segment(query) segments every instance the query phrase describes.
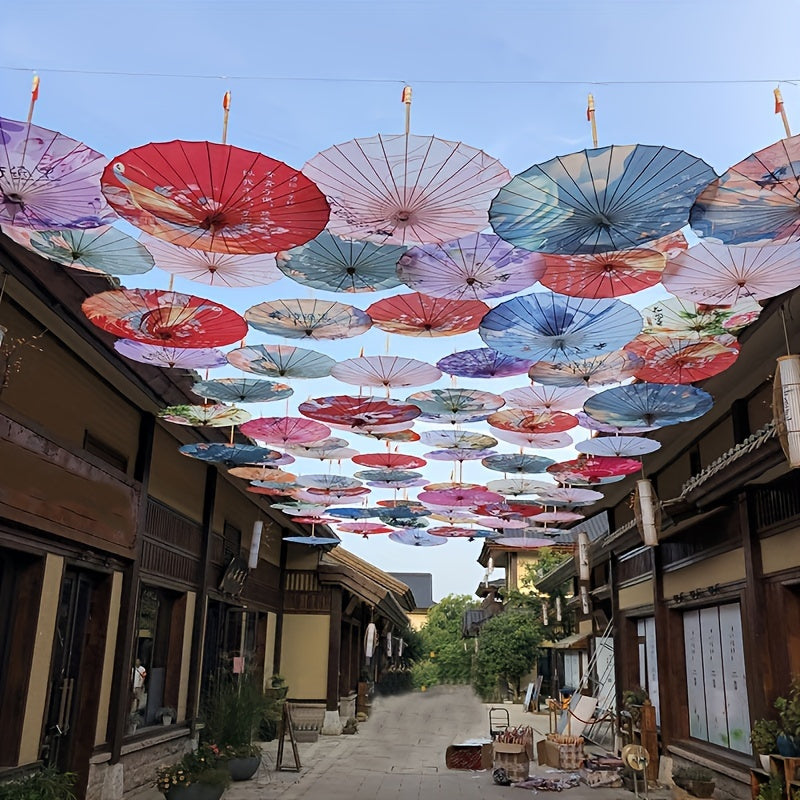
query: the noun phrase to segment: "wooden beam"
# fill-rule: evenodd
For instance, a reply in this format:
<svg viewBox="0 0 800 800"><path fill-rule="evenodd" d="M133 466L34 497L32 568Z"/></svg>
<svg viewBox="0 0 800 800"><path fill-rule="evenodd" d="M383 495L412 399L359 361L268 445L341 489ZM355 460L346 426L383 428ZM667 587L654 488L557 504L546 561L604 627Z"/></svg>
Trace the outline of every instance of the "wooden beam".
<svg viewBox="0 0 800 800"><path fill-rule="evenodd" d="M326 711L338 711L339 701L340 694L339 687L341 652L342 608L342 589L335 585L331 589L331 602L329 636L328 668L326 698Z"/></svg>

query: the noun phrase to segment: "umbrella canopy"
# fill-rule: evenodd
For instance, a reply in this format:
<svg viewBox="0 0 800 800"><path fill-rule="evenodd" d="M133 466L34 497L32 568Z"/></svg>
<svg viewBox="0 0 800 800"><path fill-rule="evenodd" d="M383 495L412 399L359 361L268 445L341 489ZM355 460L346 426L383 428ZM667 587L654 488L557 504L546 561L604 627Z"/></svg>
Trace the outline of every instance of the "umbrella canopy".
<svg viewBox="0 0 800 800"><path fill-rule="evenodd" d="M481 463L487 468L496 471L506 473L529 474L542 473L555 462L551 459L536 455L516 454L496 454L484 458Z"/></svg>
<svg viewBox="0 0 800 800"><path fill-rule="evenodd" d="M597 357L556 364L542 361L533 365L529 371L531 380L544 385L561 387L596 386L612 383L619 383L633 376L636 370L644 364L640 358L625 350L621 350Z"/></svg>
<svg viewBox="0 0 800 800"><path fill-rule="evenodd" d="M364 481L385 482L401 482L410 481L422 477L421 473L413 471L394 469L370 469L356 471L353 476Z"/></svg>
<svg viewBox="0 0 800 800"><path fill-rule="evenodd" d="M373 488L384 489L405 489L423 486L425 486L427 482L427 478L414 478L416 479L398 480L369 481L367 485Z"/></svg>
<svg viewBox="0 0 800 800"><path fill-rule="evenodd" d="M240 478L251 481L255 486L279 484L294 484L296 476L283 470L278 468L274 468L269 465L261 465L259 466L238 466L229 468L228 472L231 476Z"/></svg>
<svg viewBox="0 0 800 800"><path fill-rule="evenodd" d="M362 356L337 362L331 371L331 376L350 385L362 386L405 387L425 385L436 381L443 375L439 369L423 361L406 357L386 356Z"/></svg>
<svg viewBox="0 0 800 800"><path fill-rule="evenodd" d="M642 312L644 320L643 333L702 337L735 334L757 319L762 309L758 302L751 298L743 299L731 306L717 306L697 303L676 298L670 298L646 307Z"/></svg>
<svg viewBox="0 0 800 800"><path fill-rule="evenodd" d="M751 155L733 166L704 189L691 210L690 223L697 235L714 237L724 243L734 245L766 240L791 240L800 235L800 198L800 173L797 168L800 157L800 135L779 141Z"/></svg>
<svg viewBox="0 0 800 800"><path fill-rule="evenodd" d="M604 495L596 491L587 489L550 487L546 490L539 493L538 501L548 505L571 506L579 506L590 505L599 500L603 499Z"/></svg>
<svg viewBox="0 0 800 800"><path fill-rule="evenodd" d="M212 348L192 348L170 347L148 344L129 339L118 339L114 344L115 350L126 358L159 367L191 369L205 369L218 367L227 363L227 357L223 351Z"/></svg>
<svg viewBox="0 0 800 800"><path fill-rule="evenodd" d="M191 392L201 397L211 399L219 402L248 403L274 401L287 398L293 394L293 389L287 385L263 380L244 378L222 378L195 382Z"/></svg>
<svg viewBox="0 0 800 800"><path fill-rule="evenodd" d="M572 443L572 439L570 435L564 432L558 433L543 433L506 431L501 429L493 428L491 433L504 441L523 447L529 447L537 449L558 449L567 447Z"/></svg>
<svg viewBox="0 0 800 800"><path fill-rule="evenodd" d="M424 420L439 421L447 421L454 423L474 421L484 419L492 412L502 407L505 401L500 397L491 393L477 390L451 388L453 389L437 389L415 393L406 398L406 402L412 403L420 408L421 412L420 418Z"/></svg>
<svg viewBox="0 0 800 800"><path fill-rule="evenodd" d="M316 351L284 345L256 345L235 349L228 353L227 360L232 365L243 371L274 377L297 378L314 378L327 376L336 362L333 358Z"/></svg>
<svg viewBox="0 0 800 800"><path fill-rule="evenodd" d="M800 273L796 267L800 257L800 242L769 246L729 247L706 242L702 242L669 261L662 277L663 284L667 290L678 297L696 302L718 305L733 305L743 299L764 300L786 292L800 285Z"/></svg>
<svg viewBox="0 0 800 800"><path fill-rule="evenodd" d="M451 449L478 450L492 448L497 444L497 440L490 436L469 431L451 430L435 430L422 432L420 439L425 445L438 448Z"/></svg>
<svg viewBox="0 0 800 800"><path fill-rule="evenodd" d="M496 535L495 531L475 528L452 526L440 527L430 528L427 532L433 536L439 536L447 538L465 538L471 541L477 538L490 538Z"/></svg>
<svg viewBox="0 0 800 800"><path fill-rule="evenodd" d="M258 441L262 441L268 444L285 445L319 441L329 436L331 431L328 426L304 418L294 417L262 417L248 421L240 430L242 434Z"/></svg>
<svg viewBox="0 0 800 800"><path fill-rule="evenodd" d="M330 451L334 451L346 448L349 444L348 440L337 437L329 437L316 441L312 441L305 443L295 443L287 446L287 450L300 457L308 456L314 458L318 457L315 452L325 450Z"/></svg>
<svg viewBox="0 0 800 800"><path fill-rule="evenodd" d="M158 267L172 274L198 283L229 288L263 286L274 283L282 277L282 273L277 269L274 255L266 253L250 255L208 251L170 244L155 237L143 233L139 240L146 248Z"/></svg>
<svg viewBox="0 0 800 800"><path fill-rule="evenodd" d="M568 474L590 479L611 477L628 475L640 471L643 463L636 459L616 457L581 455L576 459L552 464L546 471L556 476L560 476Z"/></svg>
<svg viewBox="0 0 800 800"><path fill-rule="evenodd" d="M312 399L299 405L298 411L309 418L332 424L348 426L355 429L406 423L419 416L420 411L416 406L396 400L367 397L339 395Z"/></svg>
<svg viewBox="0 0 800 800"><path fill-rule="evenodd" d="M355 508L357 507L349 508L333 508L328 511L329 515L337 518L358 520L363 519L373 518L378 516L378 509L365 507Z"/></svg>
<svg viewBox="0 0 800 800"><path fill-rule="evenodd" d="M565 523L578 521L586 517L582 514L571 511L554 511L550 512L544 512L531 516L530 521L538 523L557 523L561 522Z"/></svg>
<svg viewBox="0 0 800 800"><path fill-rule="evenodd" d="M432 536L425 531L410 529L398 529L387 537L392 541L397 543L411 546L424 547L443 545L448 541L446 537Z"/></svg>
<svg viewBox="0 0 800 800"><path fill-rule="evenodd" d="M244 410L229 406L218 404L208 405L178 405L165 408L160 411L158 416L166 421L182 425L195 426L222 427L240 425L251 419L251 414Z"/></svg>
<svg viewBox="0 0 800 800"><path fill-rule="evenodd" d="M491 348L515 357L559 364L600 355L618 349L637 335L643 326L641 316L633 307L619 300L610 299L588 300L544 292L511 299L498 305L483 318L479 330L481 338Z"/></svg>
<svg viewBox="0 0 800 800"><path fill-rule="evenodd" d="M361 487L362 485L361 481L346 476L327 474L313 474L311 475L303 475L297 477L297 483L303 487L317 489L332 490L351 489Z"/></svg>
<svg viewBox="0 0 800 800"><path fill-rule="evenodd" d="M593 395L593 391L584 386L570 387L563 387L543 385L531 385L507 391L502 394L508 406L535 411L564 412L582 408L584 402Z"/></svg>
<svg viewBox="0 0 800 800"><path fill-rule="evenodd" d="M270 465L282 457L280 452L266 448L253 445L214 443L194 443L178 447L180 454L203 461L223 464L227 467Z"/></svg>
<svg viewBox="0 0 800 800"><path fill-rule="evenodd" d="M569 430L577 425L578 421L575 416L561 412L539 412L522 409L504 409L490 415L487 419L490 426L503 430L540 434L557 433Z"/></svg>
<svg viewBox="0 0 800 800"><path fill-rule="evenodd" d="M495 517L502 519L511 519L521 517L530 517L542 512L544 510L542 506L534 504L528 501L523 501L509 502L504 500L503 502L481 505L476 508L476 512L484 516Z"/></svg>
<svg viewBox="0 0 800 800"><path fill-rule="evenodd" d="M301 545L313 547L323 547L340 544L338 537L324 535L310 535L308 536L295 536L283 537L283 541L294 543Z"/></svg>
<svg viewBox="0 0 800 800"><path fill-rule="evenodd" d="M584 406L584 411L593 418L603 423L629 427L662 427L690 421L699 417L708 412L714 403L710 394L693 386L662 384L640 383L610 388L587 400Z"/></svg>
<svg viewBox="0 0 800 800"><path fill-rule="evenodd" d="M552 547L553 541L549 539L525 536L519 537L507 537L503 536L494 540L493 544L516 550L535 549L546 547ZM542 528L541 533L547 532Z"/></svg>
<svg viewBox="0 0 800 800"><path fill-rule="evenodd" d="M387 451L377 453L361 454L352 457L352 461L361 466L388 469L415 469L425 466L427 462L423 458Z"/></svg>
<svg viewBox="0 0 800 800"><path fill-rule="evenodd" d="M230 344L243 338L247 332L247 324L239 314L221 304L195 296L166 291L143 289L123 289L104 292L90 296L82 304L82 311L93 324L114 335L153 345L188 347L215 347Z"/></svg>
<svg viewBox="0 0 800 800"><path fill-rule="evenodd" d="M647 426L636 425L630 426L623 426L602 422L585 413L584 411L580 411L575 413L579 421L580 426L589 430L601 433L617 435L640 435L646 432L656 430L660 427L659 425Z"/></svg>
<svg viewBox="0 0 800 800"><path fill-rule="evenodd" d="M385 290L402 284L396 273L397 262L406 251L406 247L343 239L324 231L315 238L305 244L277 254L277 266L282 273L301 284L328 291L353 293Z"/></svg>
<svg viewBox="0 0 800 800"><path fill-rule="evenodd" d="M419 493L417 499L424 504L434 506L443 506L452 508L471 507L481 504L501 501L502 497L498 494L484 489L462 489L454 488L445 490L425 491Z"/></svg>
<svg viewBox="0 0 800 800"><path fill-rule="evenodd" d="M709 165L688 153L660 146L638 145L613 145L560 156L532 167L512 179L495 197L490 208L490 222L495 232L508 242L530 250L568 255L599 253L637 248L678 230L688 223L689 211L698 194L716 175Z"/></svg>
<svg viewBox="0 0 800 800"><path fill-rule="evenodd" d="M409 250L397 261L397 274L406 285L427 295L455 300L481 300L512 294L532 286L544 273L543 258L538 254L515 248L496 236L487 234L472 234L463 238L441 244L420 245Z"/></svg>
<svg viewBox="0 0 800 800"><path fill-rule="evenodd" d="M368 307L367 312L376 327L390 333L409 336L451 336L476 330L489 309L484 303L474 300L449 300L431 297L418 293L412 293L385 298L374 303Z"/></svg>
<svg viewBox="0 0 800 800"><path fill-rule="evenodd" d="M379 535L392 533L394 529L385 525L379 523L359 522L339 524L336 528L340 531L362 535L362 537L367 538L372 535Z"/></svg>
<svg viewBox="0 0 800 800"><path fill-rule="evenodd" d="M404 443L405 442L414 442L420 440L420 435L411 429L405 429L398 431L391 431L375 428L377 429L354 431L356 432L375 439L379 441Z"/></svg>
<svg viewBox="0 0 800 800"><path fill-rule="evenodd" d="M150 234L176 245L216 252L240 254L274 252L302 244L318 234L328 222L329 208L324 196L313 182L289 166L262 154L223 144L204 142L173 141L147 144L130 150L112 159L102 174L102 190L111 206L125 219Z"/></svg>
<svg viewBox="0 0 800 800"><path fill-rule="evenodd" d="M27 249L61 265L87 272L121 276L146 273L154 267L154 260L148 251L132 237L109 225L88 229L35 230L2 225L2 232L10 238Z"/></svg>
<svg viewBox="0 0 800 800"><path fill-rule="evenodd" d="M696 382L720 373L732 366L739 354L739 345L732 336L712 338L682 338L664 335L641 334L624 348L643 359L643 365L634 374L637 379L653 383L686 384Z"/></svg>
<svg viewBox="0 0 800 800"><path fill-rule="evenodd" d="M623 457L633 457L640 456L657 451L661 446L660 442L638 436L631 436L619 435L617 436L609 436L595 437L575 444L575 449L580 453L596 456Z"/></svg>
<svg viewBox="0 0 800 800"><path fill-rule="evenodd" d="M529 523L526 519L518 518L505 518L492 516L486 517L476 517L474 521L475 523L491 529L494 531L511 530L520 530L528 527Z"/></svg>
<svg viewBox="0 0 800 800"><path fill-rule="evenodd" d="M113 221L115 215L106 203L100 190L99 179L106 162L105 156L83 144L52 130L0 117L0 223L39 230L48 230L66 228L95 228Z"/></svg>
<svg viewBox="0 0 800 800"><path fill-rule="evenodd" d="M371 327L372 321L366 313L352 306L332 301L293 299L260 303L251 307L245 312L244 317L253 328L268 334L293 339L337 339L354 337L363 333Z"/></svg>
<svg viewBox="0 0 800 800"><path fill-rule="evenodd" d="M425 454L427 458L437 461L448 461L461 462L473 460L480 460L496 453L492 450L484 449L449 448L445 449L432 451Z"/></svg>
<svg viewBox="0 0 800 800"><path fill-rule="evenodd" d="M334 235L394 244L407 244L449 241L485 228L488 222L487 211L488 203L510 176L500 163L483 152L462 143L409 134L379 136L357 139L331 147L310 159L302 171L322 189L331 204L331 218L328 228Z"/></svg>
<svg viewBox="0 0 800 800"><path fill-rule="evenodd" d="M422 507L418 508L414 507L399 507L395 508L381 508L375 509L377 517L385 522L392 524L402 525L404 521L407 525L409 521L419 520L429 515L429 510Z"/></svg>
<svg viewBox="0 0 800 800"><path fill-rule="evenodd" d="M478 348L454 353L439 360L435 365L445 373L461 377L482 378L508 377L527 373L533 362L529 360L516 358L500 353L489 348Z"/></svg>
<svg viewBox="0 0 800 800"><path fill-rule="evenodd" d="M487 482L487 489L502 495L519 496L537 494L544 490L549 490L551 485L538 481L533 481L528 479L514 478L509 479L495 480Z"/></svg>

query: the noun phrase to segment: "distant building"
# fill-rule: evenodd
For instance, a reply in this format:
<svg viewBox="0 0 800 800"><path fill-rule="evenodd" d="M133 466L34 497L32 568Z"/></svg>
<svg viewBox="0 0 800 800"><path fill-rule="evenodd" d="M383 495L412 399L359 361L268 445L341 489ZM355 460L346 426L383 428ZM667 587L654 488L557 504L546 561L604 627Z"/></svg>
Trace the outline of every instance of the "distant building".
<svg viewBox="0 0 800 800"><path fill-rule="evenodd" d="M407 613L410 625L414 630L418 630L426 623L429 610L434 606L432 585L433 577L431 573L418 573L392 572L388 574L405 584L410 588L414 598L415 606L413 610Z"/></svg>

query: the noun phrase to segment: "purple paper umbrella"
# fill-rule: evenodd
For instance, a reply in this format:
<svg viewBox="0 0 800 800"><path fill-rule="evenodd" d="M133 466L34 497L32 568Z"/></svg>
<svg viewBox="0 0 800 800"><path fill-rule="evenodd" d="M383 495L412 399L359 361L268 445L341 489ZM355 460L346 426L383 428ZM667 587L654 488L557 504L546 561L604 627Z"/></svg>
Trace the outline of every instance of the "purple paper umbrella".
<svg viewBox="0 0 800 800"><path fill-rule="evenodd" d="M115 350L127 358L144 363L167 368L204 369L219 367L228 363L225 353L215 348L189 348L169 347L147 344L129 339L118 339L114 344Z"/></svg>
<svg viewBox="0 0 800 800"><path fill-rule="evenodd" d="M534 362L502 354L488 348L479 348L454 353L439 360L436 366L445 373L461 377L480 378L496 378L509 377L527 373Z"/></svg>

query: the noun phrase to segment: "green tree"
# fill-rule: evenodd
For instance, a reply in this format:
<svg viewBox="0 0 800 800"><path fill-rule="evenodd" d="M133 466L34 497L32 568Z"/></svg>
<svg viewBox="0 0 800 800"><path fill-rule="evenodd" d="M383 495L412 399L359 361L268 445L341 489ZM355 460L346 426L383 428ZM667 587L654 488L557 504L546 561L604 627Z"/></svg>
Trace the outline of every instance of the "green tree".
<svg viewBox="0 0 800 800"><path fill-rule="evenodd" d="M436 668L435 672L438 683L469 683L471 674L473 648L468 643L465 648L465 641L462 637L463 618L465 611L477 608L479 604L468 595L448 595L429 611L427 621L421 630L422 640L430 660Z"/></svg>

